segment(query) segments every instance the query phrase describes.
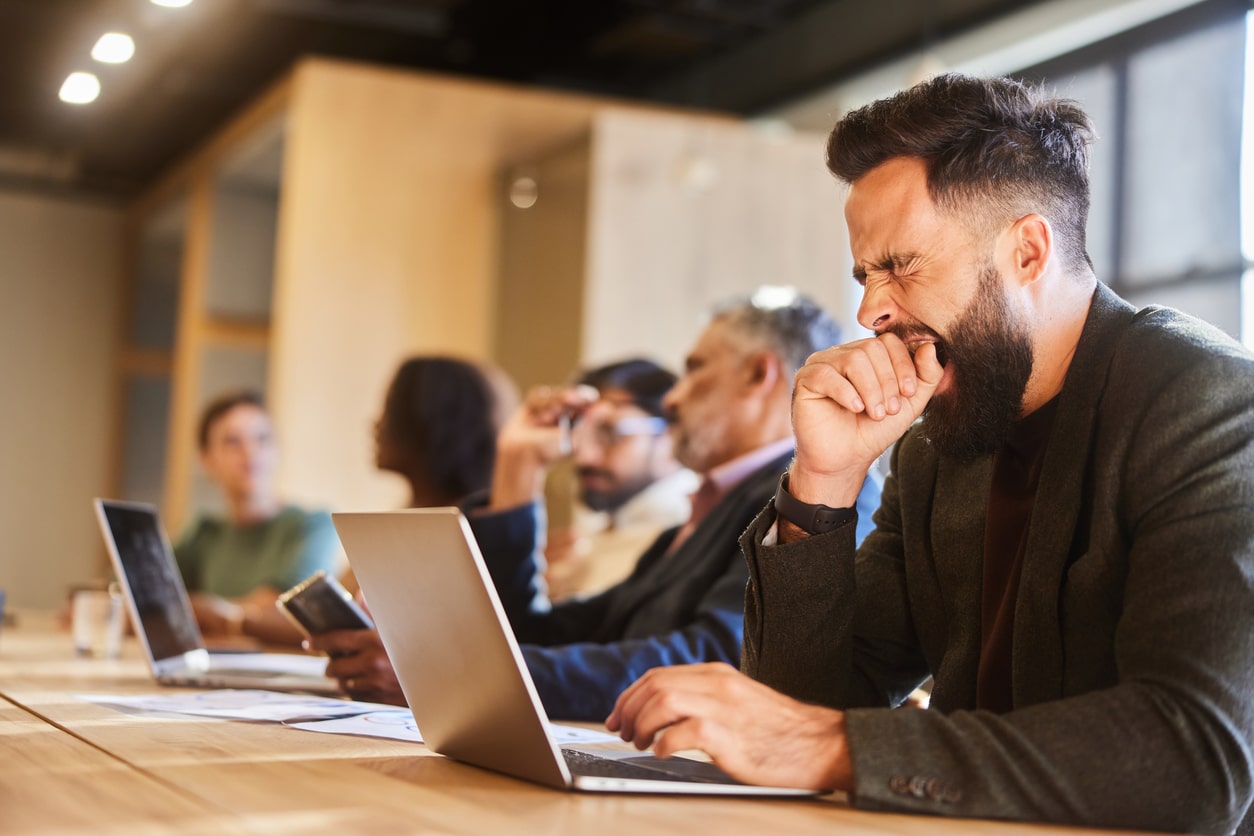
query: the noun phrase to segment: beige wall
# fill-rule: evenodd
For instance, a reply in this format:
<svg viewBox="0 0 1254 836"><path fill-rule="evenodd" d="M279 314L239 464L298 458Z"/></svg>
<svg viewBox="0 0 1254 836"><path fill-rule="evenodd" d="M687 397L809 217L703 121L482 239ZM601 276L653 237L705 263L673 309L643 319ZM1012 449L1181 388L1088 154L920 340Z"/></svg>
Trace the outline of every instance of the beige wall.
<svg viewBox="0 0 1254 836"><path fill-rule="evenodd" d="M533 386L564 381L576 370L582 331L589 183L590 145L586 138L504 173L497 202L501 213L496 359L524 391ZM530 177L539 184L536 203L529 207L517 207L506 199L512 182L519 177Z"/></svg>
<svg viewBox="0 0 1254 836"><path fill-rule="evenodd" d="M854 324L853 284L842 208L843 190L824 169L824 136L811 133L770 134L744 126L617 112L598 116L593 135L592 187L581 358L585 366L640 353L679 369L712 303L751 291L760 284L794 285L812 296L848 328Z"/></svg>
<svg viewBox="0 0 1254 836"><path fill-rule="evenodd" d="M90 506L91 497L108 492L114 436L115 360L120 301L122 215L119 210L86 203L0 192L0 380L4 381L3 407L0 411L0 527L5 542L0 547L0 587L5 588L10 605L47 608L61 604L67 584L88 580L102 573L104 553Z"/></svg>

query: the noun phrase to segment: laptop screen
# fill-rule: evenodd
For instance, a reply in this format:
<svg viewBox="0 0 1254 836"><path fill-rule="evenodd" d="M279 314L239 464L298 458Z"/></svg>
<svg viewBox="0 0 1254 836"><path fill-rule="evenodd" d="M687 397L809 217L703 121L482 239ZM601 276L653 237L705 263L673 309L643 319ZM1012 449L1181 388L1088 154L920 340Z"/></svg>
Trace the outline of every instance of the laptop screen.
<svg viewBox="0 0 1254 836"><path fill-rule="evenodd" d="M152 656L156 661L179 656L202 647L200 636L193 614L188 606L184 584L162 530L156 511L143 506L103 502L101 505L125 583L128 587Z"/></svg>

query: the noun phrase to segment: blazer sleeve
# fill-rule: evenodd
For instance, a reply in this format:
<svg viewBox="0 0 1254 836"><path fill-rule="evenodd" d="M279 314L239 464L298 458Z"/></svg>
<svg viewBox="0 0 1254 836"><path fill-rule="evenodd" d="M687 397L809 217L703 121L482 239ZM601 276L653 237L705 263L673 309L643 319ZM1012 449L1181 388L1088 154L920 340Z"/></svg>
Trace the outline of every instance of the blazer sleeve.
<svg viewBox="0 0 1254 836"><path fill-rule="evenodd" d="M836 707L898 705L928 676L928 669L915 637L906 588L900 514L899 482L895 477L901 443L892 452L892 467L882 489L869 477L857 504L858 519L837 529L786 545L762 546L762 539L776 520L772 507L765 509L741 538L750 576L745 599L745 630L742 669L757 680L803 701ZM869 508L876 508L871 529L862 539Z"/></svg>
<svg viewBox="0 0 1254 836"><path fill-rule="evenodd" d="M541 506L531 504L499 512L469 514L468 519L514 633L519 642L549 645L578 641L589 635L601 622L610 600L608 591L585 599L568 601L555 606L548 599L544 576L545 562L542 549L545 520Z"/></svg>
<svg viewBox="0 0 1254 836"><path fill-rule="evenodd" d="M581 642L554 647L523 646L523 654L547 713L554 719L601 721L609 714L619 693L649 669L658 666L715 661L735 664L740 654L745 582L745 571L741 560L732 560L725 571L698 603L694 616L680 627L644 637L627 638L603 643Z"/></svg>

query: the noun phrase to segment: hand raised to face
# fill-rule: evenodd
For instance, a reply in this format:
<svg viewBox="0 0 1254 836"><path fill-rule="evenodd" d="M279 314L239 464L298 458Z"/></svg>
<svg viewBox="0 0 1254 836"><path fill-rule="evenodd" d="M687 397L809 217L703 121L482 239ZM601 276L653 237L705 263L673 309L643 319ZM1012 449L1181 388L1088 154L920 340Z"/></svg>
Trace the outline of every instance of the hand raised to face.
<svg viewBox="0 0 1254 836"><path fill-rule="evenodd" d="M527 453L543 465L549 465L570 452L569 429L570 421L598 399L598 392L590 386L561 387L539 386L529 391L524 402L502 428L498 442L498 447L515 455Z"/></svg>
<svg viewBox="0 0 1254 836"><path fill-rule="evenodd" d="M913 356L906 343L894 334L887 333L824 350L811 356L795 377L792 413L797 452L790 476L789 492L804 502L846 507L854 503L870 465L917 421L945 375L932 342L919 342Z"/></svg>
<svg viewBox="0 0 1254 836"><path fill-rule="evenodd" d="M570 454L570 421L598 399L599 394L595 388L587 386L565 387L540 386L531 390L522 405L505 423L497 439L497 453L488 507L492 510L510 508L539 498L542 494L547 468L563 457Z"/></svg>

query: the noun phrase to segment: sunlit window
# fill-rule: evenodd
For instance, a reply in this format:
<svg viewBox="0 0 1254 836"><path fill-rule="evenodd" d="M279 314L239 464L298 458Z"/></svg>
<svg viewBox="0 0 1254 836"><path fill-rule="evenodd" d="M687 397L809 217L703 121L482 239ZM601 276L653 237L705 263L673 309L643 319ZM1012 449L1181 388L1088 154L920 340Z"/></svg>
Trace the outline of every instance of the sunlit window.
<svg viewBox="0 0 1254 836"><path fill-rule="evenodd" d="M1241 198L1240 219L1242 255L1245 267L1241 284L1241 337L1247 347L1254 348L1254 192L1254 12L1247 13L1245 31L1246 37L1241 165Z"/></svg>
<svg viewBox="0 0 1254 836"><path fill-rule="evenodd" d="M1162 304L1204 319L1249 344L1254 342L1254 278L1251 181L1242 160L1253 161L1250 120L1250 15L1230 4L1210 1L1023 72L1081 103L1093 119L1099 136L1092 152L1092 202L1088 230L1089 251L1098 277L1135 305Z"/></svg>

